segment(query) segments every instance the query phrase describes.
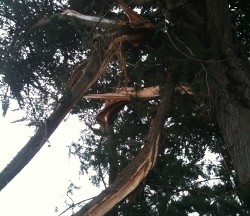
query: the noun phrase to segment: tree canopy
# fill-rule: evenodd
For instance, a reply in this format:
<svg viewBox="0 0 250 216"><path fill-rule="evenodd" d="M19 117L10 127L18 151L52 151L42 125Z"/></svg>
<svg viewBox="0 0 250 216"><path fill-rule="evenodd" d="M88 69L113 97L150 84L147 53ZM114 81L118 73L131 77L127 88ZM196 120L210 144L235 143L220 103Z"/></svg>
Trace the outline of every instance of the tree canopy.
<svg viewBox="0 0 250 216"><path fill-rule="evenodd" d="M83 175L91 169L95 171L91 178L95 186L102 184L107 188L99 195L73 215L186 215L196 212L201 215L249 215L250 197L248 193L250 178L250 124L250 80L249 71L250 5L249 1L203 0L196 1L146 0L122 1L86 0L54 1L26 0L4 1L0 3L0 22L2 30L0 41L1 98L3 115L7 114L10 99L15 99L26 115L17 120L28 120L31 126L35 126L37 131L27 144L0 174L0 188L5 187L35 155L69 112L78 116L86 126L80 135L79 142L70 144L70 154L77 155L81 163L80 171ZM209 160L209 155L216 155L216 161ZM29 157L21 157L29 152Z"/></svg>

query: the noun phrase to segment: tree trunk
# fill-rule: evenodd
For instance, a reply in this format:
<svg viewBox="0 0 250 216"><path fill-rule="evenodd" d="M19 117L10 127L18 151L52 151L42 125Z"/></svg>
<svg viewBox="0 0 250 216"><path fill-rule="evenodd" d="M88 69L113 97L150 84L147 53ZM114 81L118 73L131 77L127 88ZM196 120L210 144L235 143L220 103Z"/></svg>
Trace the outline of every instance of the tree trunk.
<svg viewBox="0 0 250 216"><path fill-rule="evenodd" d="M114 131L112 123L111 125L107 125L107 126L105 129L107 133L107 142L109 154L108 156L109 170L109 185L111 185L115 180L118 174L118 161L117 148L117 144L114 140Z"/></svg>
<svg viewBox="0 0 250 216"><path fill-rule="evenodd" d="M234 37L232 32L229 13L228 9L228 5L226 1L207 1L208 14L209 20L209 29L211 37L211 46L217 49L218 54L220 54L225 61L215 62L207 65L208 70L212 77L211 79L212 97L219 126L224 139L225 144L230 154L234 168L239 178L241 184L247 184L250 180L250 110L250 67L249 62Z"/></svg>
<svg viewBox="0 0 250 216"><path fill-rule="evenodd" d="M203 0L199 1L171 0L166 1L167 8L166 17L170 22L174 28L176 27L188 36L185 44L190 44L190 50L205 49L213 50L214 54L213 58L209 60L201 60L197 57L190 54L190 58L199 62L205 69L204 73L207 77L208 94L210 102L213 106L216 117L227 149L231 157L234 168L241 184L245 185L250 182L250 72L250 67L249 62L245 55L241 46L234 36L237 35L233 32L230 18L228 1L224 0ZM194 38L196 43L194 45Z"/></svg>
<svg viewBox="0 0 250 216"><path fill-rule="evenodd" d="M100 216L104 215L125 198L139 186L147 176L152 169L155 165L157 159L160 135L160 133L164 125L167 114L170 108L171 101L174 93L175 80L174 77L173 72L171 72L168 78L168 82L164 90L161 101L160 106L156 115L153 119L150 129L143 148L127 167L125 168L115 180L113 184L111 185L76 213L74 216Z"/></svg>

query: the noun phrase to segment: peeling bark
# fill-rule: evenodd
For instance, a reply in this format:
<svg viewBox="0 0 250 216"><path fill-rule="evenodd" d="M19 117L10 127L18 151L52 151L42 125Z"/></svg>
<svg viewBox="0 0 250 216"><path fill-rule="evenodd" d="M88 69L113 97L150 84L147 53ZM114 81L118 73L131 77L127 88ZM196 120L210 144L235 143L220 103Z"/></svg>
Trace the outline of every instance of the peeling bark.
<svg viewBox="0 0 250 216"><path fill-rule="evenodd" d="M10 163L4 168L0 174L0 191L25 167L42 147L64 118L70 111L73 106L86 94L89 89L99 78L105 71L110 61L115 55L119 58L123 57L122 48L124 40L125 41L133 45L138 45L145 37L146 32L148 32L147 27L142 27L140 22L139 26L135 25L133 27L129 26L125 26L126 32L123 28L119 30L119 25L115 32L118 34L105 37L105 39L101 38L95 42L92 53L87 62L83 62L74 70L66 88L64 96L59 101L61 102L51 115L50 115L38 129L36 133L18 153ZM132 9L126 8L127 12ZM140 32L135 31L138 27ZM134 11L132 14L136 16ZM141 17L138 14L137 17Z"/></svg>
<svg viewBox="0 0 250 216"><path fill-rule="evenodd" d="M168 112L170 108L171 102L174 92L175 81L173 72L171 72L168 77L167 85L164 90L159 108L157 113L155 117L153 118L150 129L143 148L127 167L120 174L116 179L115 182L102 192L96 197L77 212L72 216L101 216L105 214L125 198L140 185L141 182L143 182L155 165L157 158L160 139L160 133L164 125L166 118Z"/></svg>

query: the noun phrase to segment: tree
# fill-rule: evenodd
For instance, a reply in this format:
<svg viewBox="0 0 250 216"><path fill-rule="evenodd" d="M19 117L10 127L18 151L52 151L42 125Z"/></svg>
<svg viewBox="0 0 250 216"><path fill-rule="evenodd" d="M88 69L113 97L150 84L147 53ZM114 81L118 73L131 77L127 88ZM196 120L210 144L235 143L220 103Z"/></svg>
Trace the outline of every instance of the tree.
<svg viewBox="0 0 250 216"><path fill-rule="evenodd" d="M110 118L104 130L98 130L90 126L92 133L84 135L87 147L82 154L82 148L77 144L71 146L84 162L83 170L91 167L99 172L94 182L104 181L100 167L109 172L111 186L80 210L76 215L86 215L92 213L103 215L119 203L117 210L113 210L113 214L122 210L124 205L132 206L138 199L140 203L129 209L139 215L148 208L151 215L177 214L177 206L185 206L178 213L183 215L193 211L209 214L220 211L226 214L225 205L233 206L236 213L247 214L248 210L239 206L250 206L249 195L244 193L249 187L250 170L249 157L249 89L249 62L247 58L249 54L249 27L244 25L249 15L249 2L205 1L133 1L127 5L121 1L94 1L86 6L86 1L72 1L65 5L60 1L30 1L10 2L1 2L2 18L2 26L7 35L1 39L2 60L1 71L4 83L11 89L2 95L3 112L7 113L8 97L17 98L21 108L27 110L28 118L38 129L36 133L14 159L0 174L0 184L2 189L32 159L70 110L80 115L88 110L100 107L100 102L80 100L90 90L94 93L107 93L111 89L122 85L140 89L157 85L161 86L160 101L141 103L136 97L131 99L125 110L121 111L125 103L119 100L118 106L109 106L105 119ZM215 168L207 167L206 172L193 167L203 158L206 149L221 154L227 163L227 170L224 166ZM214 186L190 186L192 180L202 176L209 180L211 170L225 181ZM182 83L192 84L192 95L187 96L174 91L176 87L182 88ZM129 20L122 18L114 23L114 17L118 17L122 14L107 12L118 4L127 15ZM237 195L233 193L228 194L226 202L221 201L221 190L231 191L238 190ZM200 201L199 193L214 195L207 200ZM131 7L141 7L141 16L132 11ZM148 174L152 169L161 179L156 179ZM131 131L129 126L131 122L138 126L137 130ZM209 202L218 202L217 208L209 208ZM162 198L162 202L156 200L153 191ZM52 100L59 101L59 106L50 105ZM176 164L172 164L166 159L169 155ZM164 131L164 139L160 139L160 131ZM87 18L80 13L87 13L92 16ZM123 72L125 78L120 78L118 72ZM28 152L29 157L23 159L22 155ZM143 150L137 143L145 143ZM64 10L69 7L79 12ZM56 110L47 118L48 114L52 109ZM179 194L177 200L171 193ZM91 159L90 154L95 154L95 160ZM134 143L134 147L128 147L128 143ZM180 174L171 171L175 167ZM154 170L159 150L158 163ZM173 178L179 183L173 185ZM186 180L181 180L185 172ZM132 155L133 161L127 163ZM138 198L143 189L142 198ZM199 200L198 206L193 204ZM215 132L219 127L220 133ZM166 187L164 181L169 182ZM199 207L206 206L205 210Z"/></svg>

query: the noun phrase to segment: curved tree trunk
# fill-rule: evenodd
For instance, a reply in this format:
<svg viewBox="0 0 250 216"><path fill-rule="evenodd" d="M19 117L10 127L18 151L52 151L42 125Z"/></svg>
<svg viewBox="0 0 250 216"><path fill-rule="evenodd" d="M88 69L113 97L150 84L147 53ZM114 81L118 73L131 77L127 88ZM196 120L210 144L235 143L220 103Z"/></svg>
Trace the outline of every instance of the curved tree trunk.
<svg viewBox="0 0 250 216"><path fill-rule="evenodd" d="M168 77L167 84L164 89L162 96L161 102L156 116L152 120L150 129L143 148L127 167L120 174L111 185L76 213L75 212L74 216L100 216L104 215L125 198L139 186L148 175L155 165L157 158L160 139L160 133L164 125L168 112L170 108L172 98L174 93L175 81L174 76L175 76L173 71L171 71Z"/></svg>

